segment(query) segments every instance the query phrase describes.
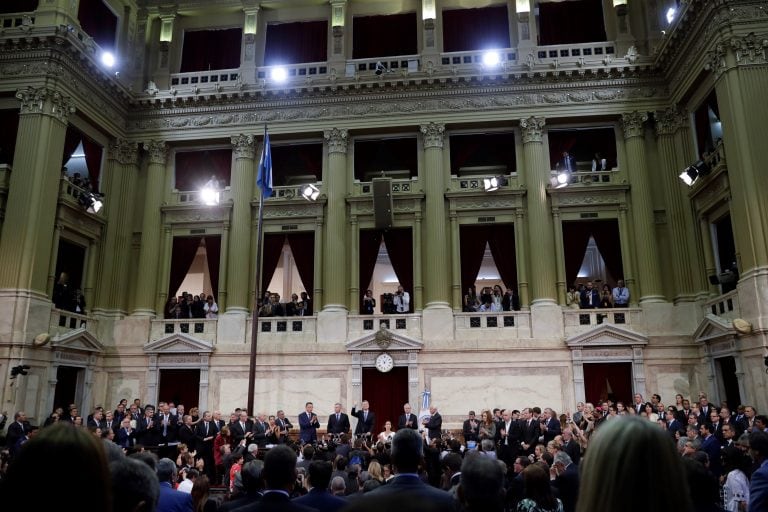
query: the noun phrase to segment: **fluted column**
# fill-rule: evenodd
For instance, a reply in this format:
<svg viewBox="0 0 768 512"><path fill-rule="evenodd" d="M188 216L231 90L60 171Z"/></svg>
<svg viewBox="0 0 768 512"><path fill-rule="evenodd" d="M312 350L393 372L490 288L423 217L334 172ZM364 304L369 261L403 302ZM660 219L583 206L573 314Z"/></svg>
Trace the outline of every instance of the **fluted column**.
<svg viewBox="0 0 768 512"><path fill-rule="evenodd" d="M16 98L21 101L21 107L14 160L0 243L0 288L33 290L42 296L46 295L61 171L61 164L68 117L75 110L71 100L53 89L28 87L17 92Z"/></svg>
<svg viewBox="0 0 768 512"><path fill-rule="evenodd" d="M94 289L96 278L96 270L98 262L98 254L99 256L98 246L92 239L87 250L84 281L83 288L83 293L86 303L86 310L92 310L92 304L94 304ZM121 295L125 296L124 289Z"/></svg>
<svg viewBox="0 0 768 512"><path fill-rule="evenodd" d="M148 152L149 162L147 169L146 185L143 200L144 212L143 216L141 244L139 256L138 276L133 315L154 316L157 299L155 295L157 290L161 235L161 209L164 190L168 146L162 141L151 141L143 145L144 149Z"/></svg>
<svg viewBox="0 0 768 512"><path fill-rule="evenodd" d="M162 236L160 250L161 257L160 258L159 276L170 276L173 242L173 232L171 224L164 224L162 227ZM168 300L168 286L163 286L162 282L167 280L162 280L158 279L155 293L157 297L155 302L156 306L156 311L162 312Z"/></svg>
<svg viewBox="0 0 768 512"><path fill-rule="evenodd" d="M349 246L348 242L347 209L346 200L348 184L347 169L347 158L348 134L346 129L333 128L324 132L324 136L328 153L328 163L327 176L324 180L327 196L326 235L324 243L323 270L323 309L342 311L347 311L346 296L348 288L348 254ZM353 252L357 258L358 248L354 247Z"/></svg>
<svg viewBox="0 0 768 512"><path fill-rule="evenodd" d="M315 221L314 240L314 290L307 290L312 302L312 309L313 315L316 315L320 307L323 303L323 282L322 278L323 260L323 232L324 222L322 216L317 216Z"/></svg>
<svg viewBox="0 0 768 512"><path fill-rule="evenodd" d="M254 135L239 134L231 137L234 159L231 181L232 200L233 200L228 252L227 301L226 313L243 313L249 311L249 294L253 285L247 276L251 276L251 235L252 213L251 203L253 196L255 177L255 160Z"/></svg>
<svg viewBox="0 0 768 512"><path fill-rule="evenodd" d="M555 304L556 293L555 286L555 247L553 233L553 223L547 196L547 187L550 173L549 159L542 142L543 128L545 124L544 118L531 117L520 120L525 162L525 182L527 190L528 231L530 264L530 289L532 297L532 305L543 304Z"/></svg>
<svg viewBox="0 0 768 512"><path fill-rule="evenodd" d="M688 232L695 230L696 226L689 224L683 210L690 209L690 204L683 204L689 200L683 197L683 189L684 185L677 176L682 168L679 164L680 159L677 154L680 149L677 145L675 135L678 129L685 121L685 115L674 107L655 113L655 128L659 153L660 173L664 191L667 223L669 227L669 238L675 302L695 301L695 291L688 243Z"/></svg>
<svg viewBox="0 0 768 512"><path fill-rule="evenodd" d="M714 249L712 244L711 231L711 226L707 218L701 217L699 220L702 243L702 251L706 276L716 275L717 271L714 259ZM719 285L710 283L708 291L710 296L715 296L719 294Z"/></svg>
<svg viewBox="0 0 768 512"><path fill-rule="evenodd" d="M138 144L119 139L109 145L104 175L104 188L107 199L105 207L107 226L101 246L101 263L95 301L91 307L95 310L127 311L127 297L125 291L128 286L128 273L124 270L130 267L131 249L133 233L133 217L134 207L137 203L135 193L138 168Z"/></svg>
<svg viewBox="0 0 768 512"><path fill-rule="evenodd" d="M452 304L454 312L461 312L463 309L463 295L464 291L461 288L461 263L459 257L454 257L452 261ZM457 213L454 211L450 212L451 238L452 246L456 251L460 251L460 230Z"/></svg>
<svg viewBox="0 0 768 512"><path fill-rule="evenodd" d="M555 251L556 255L556 277L557 299L560 305L566 305L566 292L567 290L565 272L565 263L564 248L561 216L559 208L552 208L554 232Z"/></svg>
<svg viewBox="0 0 768 512"><path fill-rule="evenodd" d="M219 273L219 288L216 292L217 294L216 299L217 305L220 311L226 311L227 305L227 281L229 278L229 267L228 263L229 251L229 242L231 225L229 220L225 220L223 224L223 228L221 240L221 247Z"/></svg>
<svg viewBox="0 0 768 512"><path fill-rule="evenodd" d="M524 208L517 208L515 211L515 238L516 256L518 276L518 291L521 308L527 309L530 304L529 286L528 277L528 246L527 248L528 239L526 235L526 230L525 212Z"/></svg>
<svg viewBox="0 0 768 512"><path fill-rule="evenodd" d="M450 273L445 195L445 187L443 165L444 124L431 122L420 127L423 138L424 154L424 166L423 179L425 194L425 209L422 260L424 272L424 290L425 310L435 307L448 308L450 296L448 284Z"/></svg>
<svg viewBox="0 0 768 512"><path fill-rule="evenodd" d="M653 204L646 161L645 132L644 124L648 117L647 113L634 111L630 113L622 114L621 120L624 133L628 168L631 187L631 200L635 239L634 247L637 258L638 281L640 302L664 302L664 297L662 291L655 231ZM637 293L638 290L631 290L631 293Z"/></svg>
<svg viewBox="0 0 768 512"><path fill-rule="evenodd" d="M618 217L620 236L620 244L622 256L622 265L624 270L624 274L623 278L626 286L630 291L630 304L635 307L638 302L637 288L634 274L634 261L632 257L633 252L632 246L629 242L632 237L632 232L628 218L628 207L626 203L620 203L618 211Z"/></svg>
<svg viewBox="0 0 768 512"><path fill-rule="evenodd" d="M359 314L359 305L361 301L361 295L366 292L360 290L367 287L368 283L360 283L359 279L359 258L353 257L350 260L350 269L349 273L350 285L350 299L349 303L350 314L354 315ZM359 247L359 227L357 215L351 215L349 220L350 232L350 247Z"/></svg>
<svg viewBox="0 0 768 512"><path fill-rule="evenodd" d="M51 254L49 262L49 266L47 286L47 295L52 297L54 286L58 278L55 274L56 270L58 247L60 240L63 227L61 224L55 224L51 248Z"/></svg>
<svg viewBox="0 0 768 512"><path fill-rule="evenodd" d="M422 215L420 211L416 211L414 215L413 246L414 253L413 264L414 264L413 273L414 289L412 301L413 302L414 312L420 312L423 308L423 285L422 262Z"/></svg>

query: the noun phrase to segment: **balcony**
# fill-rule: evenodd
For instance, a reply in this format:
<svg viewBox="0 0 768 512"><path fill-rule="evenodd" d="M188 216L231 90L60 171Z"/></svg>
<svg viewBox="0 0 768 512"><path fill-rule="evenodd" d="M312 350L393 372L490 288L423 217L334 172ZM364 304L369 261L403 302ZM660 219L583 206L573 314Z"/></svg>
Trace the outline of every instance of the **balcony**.
<svg viewBox="0 0 768 512"><path fill-rule="evenodd" d="M500 313L454 313L455 334L456 340L476 339L480 335L483 339L492 340L507 341L513 339L531 337L531 322L530 311L511 311Z"/></svg>
<svg viewBox="0 0 768 512"><path fill-rule="evenodd" d="M420 55L407 55L403 56L397 56L366 59L354 59L346 61L345 72L346 77L351 78L362 75L377 75L384 79L394 74L395 77L400 76L406 76L410 73L414 73L419 71L420 61Z"/></svg>
<svg viewBox="0 0 768 512"><path fill-rule="evenodd" d="M641 308L611 308L609 309L563 309L565 334L566 338L583 333L599 325L606 323L614 324L625 328L642 332L643 328L643 313Z"/></svg>
<svg viewBox="0 0 768 512"><path fill-rule="evenodd" d="M9 13L0 15L0 28L4 29L15 28L19 27L23 29L32 27L35 21L34 12L28 13Z"/></svg>
<svg viewBox="0 0 768 512"><path fill-rule="evenodd" d="M163 320L153 320L151 324L150 341L154 341L172 334L185 334L208 342L215 345L216 343L217 319L165 319Z"/></svg>
<svg viewBox="0 0 768 512"><path fill-rule="evenodd" d="M242 83L239 69L225 69L223 70L213 70L197 72L175 73L171 74L170 79L170 84L172 89L192 89L196 92L220 92L225 86L231 88L239 88Z"/></svg>
<svg viewBox="0 0 768 512"><path fill-rule="evenodd" d="M511 191L519 188L518 183L517 173L506 174L506 167L484 167L462 168L462 176L452 175L449 185L449 191L454 192L485 192L484 180L487 179L503 177L507 183L502 182L498 184L498 192Z"/></svg>
<svg viewBox="0 0 768 512"><path fill-rule="evenodd" d="M175 205L202 205L204 204L200 197L200 191L181 191L174 189L171 193L171 200L170 204ZM219 203L224 203L231 200L231 190L229 185L219 192Z"/></svg>
<svg viewBox="0 0 768 512"><path fill-rule="evenodd" d="M279 342L295 342L316 343L317 319L315 316L292 316L290 317L260 317L258 320L258 335L260 341ZM250 343L252 324L252 316L249 316L246 325L246 344Z"/></svg>
<svg viewBox="0 0 768 512"><path fill-rule="evenodd" d="M402 195L406 195L411 193L418 192L417 177L410 178L392 179L392 194L395 196ZM368 181L362 182L355 180L352 191L352 196L371 196L373 192L373 187L372 182Z"/></svg>
<svg viewBox="0 0 768 512"><path fill-rule="evenodd" d="M81 210L85 213L89 203L83 203L84 200L92 195L91 191L73 184L67 178L62 177L60 181L60 185L59 202L68 206L74 210ZM98 217L103 217L104 213L104 209L100 208L98 212L91 211L87 212Z"/></svg>
<svg viewBox="0 0 768 512"><path fill-rule="evenodd" d="M738 293L736 289L732 291L712 299L704 303L703 308L703 312L705 316L711 314L727 320L733 320L741 317Z"/></svg>
<svg viewBox="0 0 768 512"><path fill-rule="evenodd" d="M558 183L558 185L569 186L575 185L582 186L591 186L603 184L616 184L621 182L619 175L619 168L605 171L579 171L568 174L566 183ZM558 178L560 171L556 170L551 170L551 177L554 183Z"/></svg>
<svg viewBox="0 0 768 512"><path fill-rule="evenodd" d="M51 316L49 326L49 334L55 337L72 331L78 329L83 329L96 336L98 327L98 321L88 316L68 311L53 308L51 312Z"/></svg>
<svg viewBox="0 0 768 512"><path fill-rule="evenodd" d="M421 327L421 314L409 313L411 314L398 314L384 315L380 314L372 315L352 315L348 316L348 338L354 339L378 330L383 327L396 333L419 339L422 338Z"/></svg>
<svg viewBox="0 0 768 512"><path fill-rule="evenodd" d="M260 83L288 81L293 82L302 81L310 81L316 77L325 77L328 73L328 66L326 62L316 62L312 63L304 63L274 66L265 66L257 68L256 77ZM273 73L278 69L284 70L285 74L285 79L280 79L276 78Z"/></svg>

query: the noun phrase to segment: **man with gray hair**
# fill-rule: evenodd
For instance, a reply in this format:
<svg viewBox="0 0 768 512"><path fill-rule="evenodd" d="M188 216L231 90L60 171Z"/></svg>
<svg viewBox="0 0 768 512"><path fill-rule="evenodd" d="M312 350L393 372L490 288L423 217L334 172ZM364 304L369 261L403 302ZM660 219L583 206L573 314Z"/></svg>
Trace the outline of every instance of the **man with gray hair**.
<svg viewBox="0 0 768 512"><path fill-rule="evenodd" d="M346 493L346 484L344 478L337 476L332 479L330 486L331 493L335 496L344 497Z"/></svg>
<svg viewBox="0 0 768 512"><path fill-rule="evenodd" d="M112 483L113 512L153 512L157 504L160 490L157 476L147 464L132 458L124 457L111 463L109 467Z"/></svg>
<svg viewBox="0 0 768 512"><path fill-rule="evenodd" d="M173 484L177 474L175 462L167 458L163 458L158 461L156 470L158 479L160 483L160 492L156 512L193 512L193 505L191 495L173 489Z"/></svg>
<svg viewBox="0 0 768 512"><path fill-rule="evenodd" d="M456 496L466 511L499 512L503 510L504 485L504 474L498 462L475 452L471 452L466 455L461 467L460 480Z"/></svg>
<svg viewBox="0 0 768 512"><path fill-rule="evenodd" d="M572 461L570 456L563 451L558 451L554 456L552 467L550 469L550 478L554 487L559 491L559 495L563 505L563 512L575 512L576 504L578 498L579 482L579 475L577 466Z"/></svg>

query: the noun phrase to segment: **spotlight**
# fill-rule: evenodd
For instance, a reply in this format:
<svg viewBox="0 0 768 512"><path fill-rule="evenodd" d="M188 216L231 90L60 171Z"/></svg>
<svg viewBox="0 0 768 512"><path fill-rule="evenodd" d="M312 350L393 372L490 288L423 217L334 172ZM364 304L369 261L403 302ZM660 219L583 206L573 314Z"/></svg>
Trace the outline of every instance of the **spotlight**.
<svg viewBox="0 0 768 512"><path fill-rule="evenodd" d="M104 197L103 194L90 192L81 192L78 198L78 202L86 211L88 213L94 214L99 212L103 206L102 198Z"/></svg>
<svg viewBox="0 0 768 512"><path fill-rule="evenodd" d="M483 186L485 192L492 192L497 190L501 187L507 185L507 181L506 178L500 176L498 177L483 178Z"/></svg>
<svg viewBox="0 0 768 512"><path fill-rule="evenodd" d="M283 67L275 67L271 72L271 76L272 80L278 83L282 83L286 81L288 77L287 70Z"/></svg>
<svg viewBox="0 0 768 512"><path fill-rule="evenodd" d="M108 68L111 68L115 66L116 60L114 54L108 51L104 51L101 56L101 61L104 66Z"/></svg>
<svg viewBox="0 0 768 512"><path fill-rule="evenodd" d="M103 203L100 199L100 198L94 196L91 205L85 210L89 213L95 214L99 212L102 208L103 207Z"/></svg>
<svg viewBox="0 0 768 512"><path fill-rule="evenodd" d="M380 75L385 72L389 72L390 70L380 61L376 63L375 73L377 76Z"/></svg>
<svg viewBox="0 0 768 512"><path fill-rule="evenodd" d="M320 194L320 190L313 184L308 184L303 186L301 190L301 195L307 200L312 201L316 201Z"/></svg>
<svg viewBox="0 0 768 512"><path fill-rule="evenodd" d="M484 53L482 58L484 66L490 68L497 67L501 61L501 57L498 51L493 50L489 50Z"/></svg>
<svg viewBox="0 0 768 512"><path fill-rule="evenodd" d="M569 184L570 180L570 173L568 172L561 172L557 175L556 180L557 185L554 187L558 189L566 187Z"/></svg>
<svg viewBox="0 0 768 512"><path fill-rule="evenodd" d="M200 199L205 205L210 206L214 206L218 204L220 199L220 194L218 190L213 187L206 184L200 191Z"/></svg>
<svg viewBox="0 0 768 512"><path fill-rule="evenodd" d="M667 12L666 15L666 19L669 25L672 23L674 19L676 14L676 10L674 7L670 7Z"/></svg>
<svg viewBox="0 0 768 512"><path fill-rule="evenodd" d="M684 170L679 176L680 178L686 185L691 186L701 177L706 176L710 170L709 165L704 162L700 160L695 163Z"/></svg>

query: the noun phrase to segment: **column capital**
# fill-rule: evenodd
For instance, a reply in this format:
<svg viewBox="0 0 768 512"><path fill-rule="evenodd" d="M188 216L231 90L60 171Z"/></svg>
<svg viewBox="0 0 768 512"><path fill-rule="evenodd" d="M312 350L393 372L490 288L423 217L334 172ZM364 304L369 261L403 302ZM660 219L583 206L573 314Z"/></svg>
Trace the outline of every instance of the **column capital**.
<svg viewBox="0 0 768 512"><path fill-rule="evenodd" d="M21 103L20 114L42 114L49 115L54 117L63 123L67 123L69 115L73 114L76 110L72 99L48 87L26 87L28 88L18 90L15 96Z"/></svg>
<svg viewBox="0 0 768 512"><path fill-rule="evenodd" d="M332 128L332 129L324 131L324 138L328 146L328 153L345 153L346 155L348 144L348 132L346 129Z"/></svg>
<svg viewBox="0 0 768 512"><path fill-rule="evenodd" d="M231 142L233 149L236 158L254 159L255 155L254 141L255 139L253 135L240 134L231 136Z"/></svg>
<svg viewBox="0 0 768 512"><path fill-rule="evenodd" d="M138 144L134 142L130 142L124 139L116 139L108 145L108 154L107 158L110 160L115 160L119 163L125 165L136 165L138 161Z"/></svg>
<svg viewBox="0 0 768 512"><path fill-rule="evenodd" d="M727 40L721 40L710 51L706 52L704 69L711 71L718 77L730 67L736 65L764 64L768 61L766 49L768 49L768 36L764 35L757 35L753 32L741 37L733 37Z"/></svg>
<svg viewBox="0 0 768 512"><path fill-rule="evenodd" d="M666 135L672 135L685 124L686 112L674 106L661 111L656 111L654 114L656 136Z"/></svg>
<svg viewBox="0 0 768 512"><path fill-rule="evenodd" d="M149 153L150 163L155 164L165 165L167 161L168 147L164 141L150 141L143 144L143 148Z"/></svg>
<svg viewBox="0 0 768 512"><path fill-rule="evenodd" d="M644 122L648 120L648 114L645 112L632 111L634 112L624 113L621 116L621 122L625 140L635 137L644 137Z"/></svg>
<svg viewBox="0 0 768 512"><path fill-rule="evenodd" d="M437 148L442 149L444 144L444 139L445 123L438 123L431 122L420 126L420 131L423 135L424 139L424 148Z"/></svg>
<svg viewBox="0 0 768 512"><path fill-rule="evenodd" d="M545 125L545 118L541 117L532 116L528 118L521 118L520 123L522 134L522 142L525 144L533 142L542 142L543 134L543 128Z"/></svg>

